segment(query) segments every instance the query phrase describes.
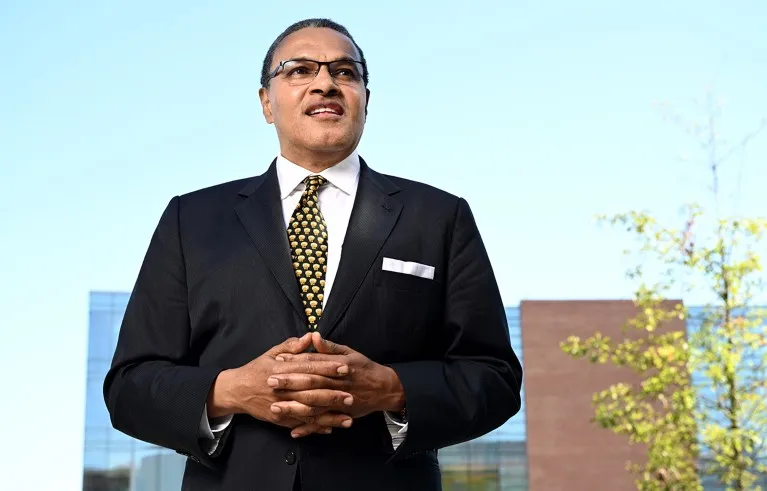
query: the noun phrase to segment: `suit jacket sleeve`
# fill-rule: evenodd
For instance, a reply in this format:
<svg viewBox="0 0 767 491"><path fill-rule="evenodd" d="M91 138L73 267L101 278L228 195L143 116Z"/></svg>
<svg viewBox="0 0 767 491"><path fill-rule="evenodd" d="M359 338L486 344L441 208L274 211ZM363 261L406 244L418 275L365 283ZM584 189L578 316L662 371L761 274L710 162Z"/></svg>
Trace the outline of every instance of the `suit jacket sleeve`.
<svg viewBox="0 0 767 491"><path fill-rule="evenodd" d="M175 197L168 204L152 237L124 316L113 361L104 383L104 395L114 428L132 437L174 450L208 466L215 466L214 458L206 453L199 438L200 425L210 388L220 372L218 368L196 366L199 359L190 350L191 333L187 300L186 274L179 225L180 197Z"/></svg>
<svg viewBox="0 0 767 491"><path fill-rule="evenodd" d="M390 365L398 375L405 391L409 424L407 437L395 454L394 458L420 451L441 448L473 439L497 428L519 411L521 404L520 394L522 379L522 367L510 344L507 322L497 283L487 254L471 211L465 200L460 199L457 206L446 275L444 320L439 338L433 340L442 346L442 359L398 363Z"/></svg>

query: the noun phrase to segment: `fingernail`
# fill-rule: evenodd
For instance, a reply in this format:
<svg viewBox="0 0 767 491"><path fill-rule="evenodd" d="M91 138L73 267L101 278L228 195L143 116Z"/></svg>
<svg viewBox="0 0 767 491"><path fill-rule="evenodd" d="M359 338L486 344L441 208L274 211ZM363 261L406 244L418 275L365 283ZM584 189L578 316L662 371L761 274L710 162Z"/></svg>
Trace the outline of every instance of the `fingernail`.
<svg viewBox="0 0 767 491"><path fill-rule="evenodd" d="M278 379L271 377L269 379L268 377L267 384L271 387L277 387L279 383Z"/></svg>
<svg viewBox="0 0 767 491"><path fill-rule="evenodd" d="M348 366L344 366L346 365L342 366L337 369L337 373L340 375L345 375L349 373L349 369Z"/></svg>
<svg viewBox="0 0 767 491"><path fill-rule="evenodd" d="M291 435L294 438L298 438L302 436L301 433L297 432L292 432Z"/></svg>
<svg viewBox="0 0 767 491"><path fill-rule="evenodd" d="M271 411L278 414L282 412L282 409L278 406L273 405L272 407L271 405Z"/></svg>
<svg viewBox="0 0 767 491"><path fill-rule="evenodd" d="M280 362L286 361L285 360L283 356L278 356L274 359L277 361L281 361Z"/></svg>
<svg viewBox="0 0 767 491"><path fill-rule="evenodd" d="M332 429L330 428L326 428L322 430L323 435L324 434L330 434L332 433Z"/></svg>
<svg viewBox="0 0 767 491"><path fill-rule="evenodd" d="M350 419L348 419L342 422L342 426L345 428L349 428L352 424L352 420Z"/></svg>
<svg viewBox="0 0 767 491"><path fill-rule="evenodd" d="M353 397L351 396L347 397L343 401L345 405L350 406L353 404Z"/></svg>

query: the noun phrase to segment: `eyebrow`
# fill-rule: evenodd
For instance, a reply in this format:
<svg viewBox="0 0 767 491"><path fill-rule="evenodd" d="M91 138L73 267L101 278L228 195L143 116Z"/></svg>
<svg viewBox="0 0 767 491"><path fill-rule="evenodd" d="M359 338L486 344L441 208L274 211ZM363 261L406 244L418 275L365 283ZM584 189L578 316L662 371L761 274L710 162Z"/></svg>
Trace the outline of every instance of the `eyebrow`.
<svg viewBox="0 0 767 491"><path fill-rule="evenodd" d="M353 62L357 62L360 60L356 60L352 57L348 56L344 56L339 58L328 60L328 62L335 62L346 61ZM307 56L299 56L295 57L287 58L287 60L304 61L319 61Z"/></svg>

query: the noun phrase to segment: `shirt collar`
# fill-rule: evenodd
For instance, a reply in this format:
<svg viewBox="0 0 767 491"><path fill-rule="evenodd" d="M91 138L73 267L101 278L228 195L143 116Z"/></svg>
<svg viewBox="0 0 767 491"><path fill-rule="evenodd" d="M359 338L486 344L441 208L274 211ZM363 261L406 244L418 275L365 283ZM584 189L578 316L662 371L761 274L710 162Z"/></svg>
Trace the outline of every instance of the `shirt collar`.
<svg viewBox="0 0 767 491"><path fill-rule="evenodd" d="M348 195L353 195L356 191L360 169L360 164L359 157L356 150L345 159L331 167L318 174L327 179L329 183L338 188ZM288 160L281 155L277 157L276 165L280 189L281 199L284 199L299 186L306 177L316 174Z"/></svg>

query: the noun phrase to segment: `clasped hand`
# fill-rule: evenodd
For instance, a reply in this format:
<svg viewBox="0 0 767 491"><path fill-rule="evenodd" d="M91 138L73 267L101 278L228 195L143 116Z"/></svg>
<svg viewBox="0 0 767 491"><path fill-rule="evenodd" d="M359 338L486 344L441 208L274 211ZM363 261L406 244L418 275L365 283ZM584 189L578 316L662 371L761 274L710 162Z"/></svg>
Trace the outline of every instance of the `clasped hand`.
<svg viewBox="0 0 767 491"><path fill-rule="evenodd" d="M292 429L291 434L295 439L314 433L328 434L335 428L349 428L355 419L377 411L398 411L404 399L403 391L396 373L390 368L376 363L348 347L324 339L317 332L306 335L299 339L293 338L275 347L243 368L240 378L243 389L238 406L244 411L259 419L269 421ZM312 344L317 353L304 353ZM250 386L249 391L243 385Z"/></svg>

